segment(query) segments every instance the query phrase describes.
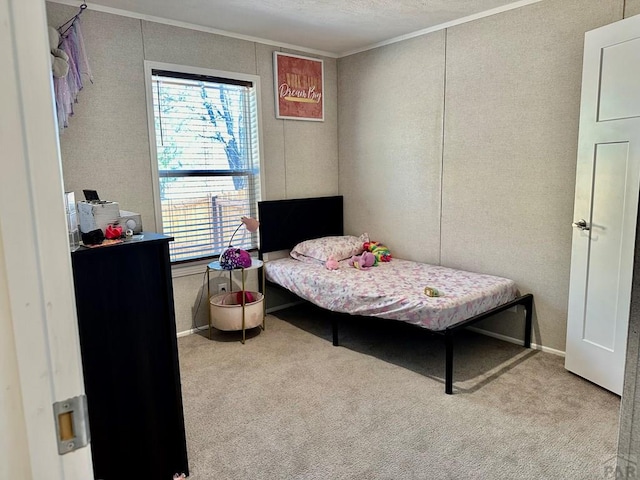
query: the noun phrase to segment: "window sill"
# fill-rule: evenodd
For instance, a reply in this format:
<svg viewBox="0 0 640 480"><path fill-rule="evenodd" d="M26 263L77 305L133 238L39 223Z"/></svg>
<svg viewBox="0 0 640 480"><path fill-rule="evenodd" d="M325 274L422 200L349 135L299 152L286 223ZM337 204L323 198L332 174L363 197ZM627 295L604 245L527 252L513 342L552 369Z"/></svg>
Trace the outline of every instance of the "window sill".
<svg viewBox="0 0 640 480"><path fill-rule="evenodd" d="M193 262L173 265L171 267L172 274L172 278L176 278L193 275L202 274L206 273L207 265L214 260L212 259L205 260L201 260Z"/></svg>

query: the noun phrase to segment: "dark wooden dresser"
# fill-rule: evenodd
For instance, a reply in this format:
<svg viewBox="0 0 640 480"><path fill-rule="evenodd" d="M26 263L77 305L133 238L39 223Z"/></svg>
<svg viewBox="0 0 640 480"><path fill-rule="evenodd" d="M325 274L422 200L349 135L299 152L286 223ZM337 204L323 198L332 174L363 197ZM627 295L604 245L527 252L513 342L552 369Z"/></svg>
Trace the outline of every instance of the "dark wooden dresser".
<svg viewBox="0 0 640 480"><path fill-rule="evenodd" d="M87 398L95 479L118 480L125 478L168 480L176 473L189 474L184 423L169 250L170 237L144 231L142 239L128 241L121 244L88 249L84 248L72 253L76 301L85 387Z"/></svg>

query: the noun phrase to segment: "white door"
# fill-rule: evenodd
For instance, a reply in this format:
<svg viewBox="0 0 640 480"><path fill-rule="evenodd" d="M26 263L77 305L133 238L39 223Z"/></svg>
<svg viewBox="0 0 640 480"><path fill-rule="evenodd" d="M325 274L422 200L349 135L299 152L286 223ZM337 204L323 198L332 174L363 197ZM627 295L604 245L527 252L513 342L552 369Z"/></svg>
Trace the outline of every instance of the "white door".
<svg viewBox="0 0 640 480"><path fill-rule="evenodd" d="M586 33L585 40L575 199L565 368L617 394L622 394L630 302L633 260L640 181L640 15Z"/></svg>
<svg viewBox="0 0 640 480"><path fill-rule="evenodd" d="M62 455L58 453L58 439L53 404L82 394L84 390L70 259L64 210L61 171L53 104L45 5L44 0L0 0L0 40L5 49L0 77L0 257L0 432L0 479L88 480L93 478L90 447L86 446ZM74 424L73 432L80 427Z"/></svg>

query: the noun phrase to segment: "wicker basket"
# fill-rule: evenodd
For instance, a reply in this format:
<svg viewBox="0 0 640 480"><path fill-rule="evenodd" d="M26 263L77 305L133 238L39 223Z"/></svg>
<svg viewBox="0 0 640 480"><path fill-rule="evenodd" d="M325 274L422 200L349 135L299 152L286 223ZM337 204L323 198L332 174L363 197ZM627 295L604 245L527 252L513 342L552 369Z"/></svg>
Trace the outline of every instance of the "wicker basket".
<svg viewBox="0 0 640 480"><path fill-rule="evenodd" d="M242 318L243 314L242 297L240 292L232 292L230 293L223 293L215 295L210 298L210 313L211 325L219 330L230 331L242 330ZM264 316L263 305L264 298L262 293L256 292L245 292L253 296L254 301L245 303L244 309L245 323L245 330L262 325Z"/></svg>

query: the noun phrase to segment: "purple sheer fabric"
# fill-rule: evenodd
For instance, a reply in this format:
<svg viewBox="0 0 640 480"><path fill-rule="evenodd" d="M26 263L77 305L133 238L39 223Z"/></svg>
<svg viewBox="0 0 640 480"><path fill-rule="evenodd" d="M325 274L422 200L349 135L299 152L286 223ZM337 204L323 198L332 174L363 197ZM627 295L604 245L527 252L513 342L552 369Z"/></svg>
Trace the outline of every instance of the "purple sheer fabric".
<svg viewBox="0 0 640 480"><path fill-rule="evenodd" d="M80 26L80 21L76 19L63 37L59 48L63 50L69 56L69 71L66 77L58 78L53 78L55 96L57 111L58 124L61 131L68 126L68 118L74 114L73 104L77 102L77 95L83 87L83 77L89 79L92 83L93 80L87 57Z"/></svg>

